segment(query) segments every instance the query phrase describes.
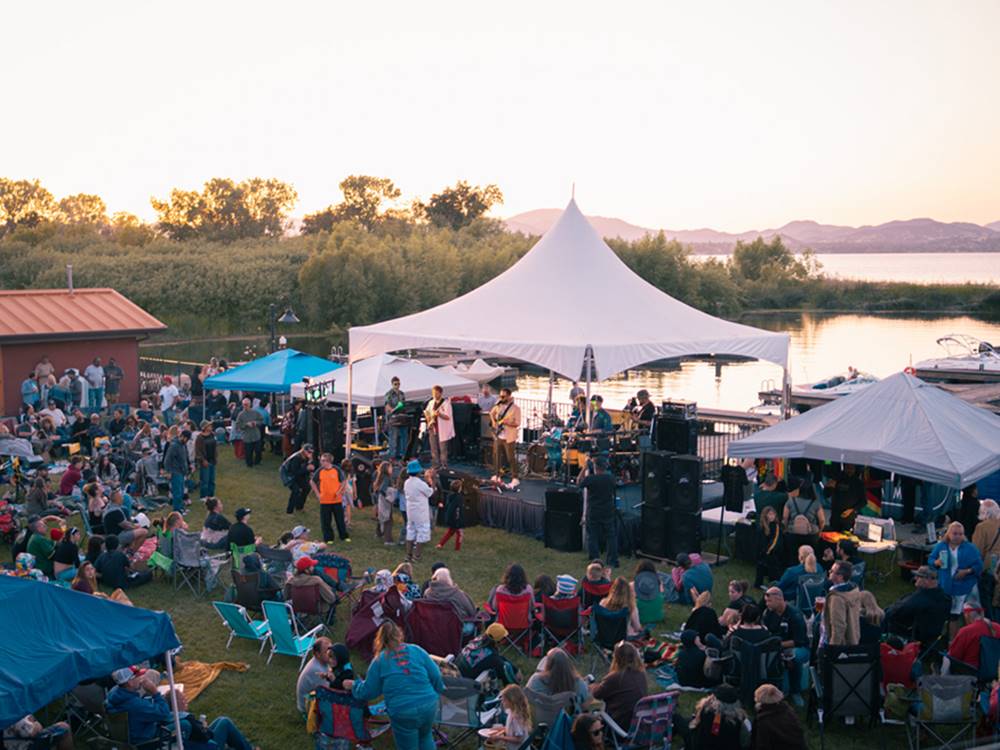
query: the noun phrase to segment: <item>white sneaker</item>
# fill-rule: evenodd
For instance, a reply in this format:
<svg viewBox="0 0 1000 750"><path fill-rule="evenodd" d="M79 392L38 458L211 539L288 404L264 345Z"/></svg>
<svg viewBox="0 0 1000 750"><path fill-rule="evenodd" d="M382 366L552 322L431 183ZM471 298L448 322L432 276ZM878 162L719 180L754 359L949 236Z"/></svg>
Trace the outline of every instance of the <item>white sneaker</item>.
<svg viewBox="0 0 1000 750"><path fill-rule="evenodd" d="M510 487L513 488L518 487L520 483L519 479L515 478L513 478L510 484Z"/></svg>

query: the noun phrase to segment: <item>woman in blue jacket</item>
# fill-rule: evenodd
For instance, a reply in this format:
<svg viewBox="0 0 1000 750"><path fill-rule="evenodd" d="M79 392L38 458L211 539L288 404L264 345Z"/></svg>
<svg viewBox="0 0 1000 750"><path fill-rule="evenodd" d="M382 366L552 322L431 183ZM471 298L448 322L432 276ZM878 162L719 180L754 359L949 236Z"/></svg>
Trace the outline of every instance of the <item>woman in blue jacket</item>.
<svg viewBox="0 0 1000 750"><path fill-rule="evenodd" d="M929 557L929 562L937 571L939 586L943 592L951 596L951 619L949 625L950 634L953 638L961 624L961 615L966 599L971 597L978 601L977 582L983 570L983 561L978 549L966 540L963 525L956 521L949 525L943 540L934 546Z"/></svg>
<svg viewBox="0 0 1000 750"><path fill-rule="evenodd" d="M365 679L345 680L344 687L351 690L356 699L368 701L383 695L397 750L434 750L435 746L432 730L438 707L438 694L445 690L440 671L424 649L416 645L403 643L402 631L392 622L388 621L381 625L375 637L373 658Z"/></svg>
<svg viewBox="0 0 1000 750"><path fill-rule="evenodd" d="M817 562L813 548L808 545L801 545L798 549L798 564L787 568L775 585L782 590L785 600L794 604L798 598L798 580L800 576L817 574Z"/></svg>

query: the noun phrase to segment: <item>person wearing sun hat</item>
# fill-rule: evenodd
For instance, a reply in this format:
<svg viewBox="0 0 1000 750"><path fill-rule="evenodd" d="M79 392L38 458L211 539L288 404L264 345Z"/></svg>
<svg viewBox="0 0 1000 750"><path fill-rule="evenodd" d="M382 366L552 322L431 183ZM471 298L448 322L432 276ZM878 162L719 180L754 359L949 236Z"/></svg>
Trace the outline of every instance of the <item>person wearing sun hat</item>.
<svg viewBox="0 0 1000 750"><path fill-rule="evenodd" d="M320 614L324 614L336 603L336 594L328 583L321 577L315 574L316 559L304 555L295 562L295 573L284 586L284 599L291 602L294 589L300 587L318 586L320 597Z"/></svg>
<svg viewBox="0 0 1000 750"><path fill-rule="evenodd" d="M404 484L404 492L406 504L406 561L411 562L420 561L422 545L430 541L431 531L430 500L434 491L421 475L424 469L418 460L411 460L407 465L407 471L408 477Z"/></svg>
<svg viewBox="0 0 1000 750"><path fill-rule="evenodd" d="M484 672L488 672L496 679L502 681L504 685L520 682L520 675L516 667L501 654L501 647L509 633L505 626L498 622L494 622L479 636L473 639L464 647L456 660L456 665L464 678L476 679Z"/></svg>

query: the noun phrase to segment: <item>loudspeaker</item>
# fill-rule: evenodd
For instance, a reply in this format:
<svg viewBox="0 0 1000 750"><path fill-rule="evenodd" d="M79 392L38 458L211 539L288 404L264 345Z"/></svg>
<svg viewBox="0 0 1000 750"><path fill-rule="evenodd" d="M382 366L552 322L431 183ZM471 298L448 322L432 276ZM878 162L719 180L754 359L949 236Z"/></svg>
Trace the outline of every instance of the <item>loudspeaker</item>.
<svg viewBox="0 0 1000 750"><path fill-rule="evenodd" d="M671 474L671 459L674 454L668 451L648 451L641 454L641 475L643 507L660 508L668 507L669 501L668 495L669 491L668 486Z"/></svg>
<svg viewBox="0 0 1000 750"><path fill-rule="evenodd" d="M702 467L702 459L695 455L675 455L671 459L668 506L671 510L689 513L700 513L702 504L702 487L701 483Z"/></svg>
<svg viewBox="0 0 1000 750"><path fill-rule="evenodd" d="M662 415L657 417L654 424L656 449L665 450L680 454L697 454L697 436L698 424L696 420Z"/></svg>
<svg viewBox="0 0 1000 750"><path fill-rule="evenodd" d="M679 553L688 553L701 552L701 513L674 511L669 511L667 520L668 558L675 559Z"/></svg>
<svg viewBox="0 0 1000 750"><path fill-rule="evenodd" d="M480 428L478 415L479 409L477 404L468 402L452 401L452 410L455 432L455 437L449 445L449 454L455 458L468 460L475 457L479 441Z"/></svg>
<svg viewBox="0 0 1000 750"><path fill-rule="evenodd" d="M579 516L582 515L583 500L582 491L576 487L556 487L547 489L545 495L545 510L550 511L575 513Z"/></svg>
<svg viewBox="0 0 1000 750"><path fill-rule="evenodd" d="M726 510L739 513L743 510L745 495L745 487L748 481L744 469L739 466L726 464L721 469L720 476L723 486L723 502Z"/></svg>
<svg viewBox="0 0 1000 750"><path fill-rule="evenodd" d="M344 427L344 411L340 409L322 408L319 415L320 421L318 448L320 452L328 452L332 454L336 464L344 459L344 444L345 440Z"/></svg>
<svg viewBox="0 0 1000 750"><path fill-rule="evenodd" d="M581 515L579 511L575 513L546 509L544 519L544 547L567 552L578 552L583 549L582 530L580 523Z"/></svg>
<svg viewBox="0 0 1000 750"><path fill-rule="evenodd" d="M639 538L639 549L646 555L661 558L669 558L669 545L667 525L668 513L665 509L642 504L641 523Z"/></svg>

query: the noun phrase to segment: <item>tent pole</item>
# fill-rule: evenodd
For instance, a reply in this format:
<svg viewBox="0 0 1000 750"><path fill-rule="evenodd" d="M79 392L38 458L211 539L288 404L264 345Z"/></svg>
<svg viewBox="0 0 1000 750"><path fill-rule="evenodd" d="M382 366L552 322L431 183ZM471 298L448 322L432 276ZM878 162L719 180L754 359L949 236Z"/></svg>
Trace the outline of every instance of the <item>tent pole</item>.
<svg viewBox="0 0 1000 750"><path fill-rule="evenodd" d="M781 418L785 420L789 419L791 415L791 381L787 365L783 370L782 390L781 413Z"/></svg>
<svg viewBox="0 0 1000 750"><path fill-rule="evenodd" d="M170 690L171 699L171 703L174 719L174 726L176 733L176 739L175 743L178 750L183 750L183 740L176 694L172 658L172 653L168 650L166 653L166 666Z"/></svg>
<svg viewBox="0 0 1000 750"><path fill-rule="evenodd" d="M585 414L586 424L585 429L589 430L591 422L591 375L593 354L590 346L588 345L585 355L586 379L586 407Z"/></svg>
<svg viewBox="0 0 1000 750"><path fill-rule="evenodd" d="M349 458L351 456L352 434L352 412L353 390L353 361L349 356L348 361L348 392L346 410L345 449L345 457Z"/></svg>
<svg viewBox="0 0 1000 750"><path fill-rule="evenodd" d="M549 373L548 393L547 402L547 407L546 416L552 415L553 401L554 377L554 372L550 368Z"/></svg>

